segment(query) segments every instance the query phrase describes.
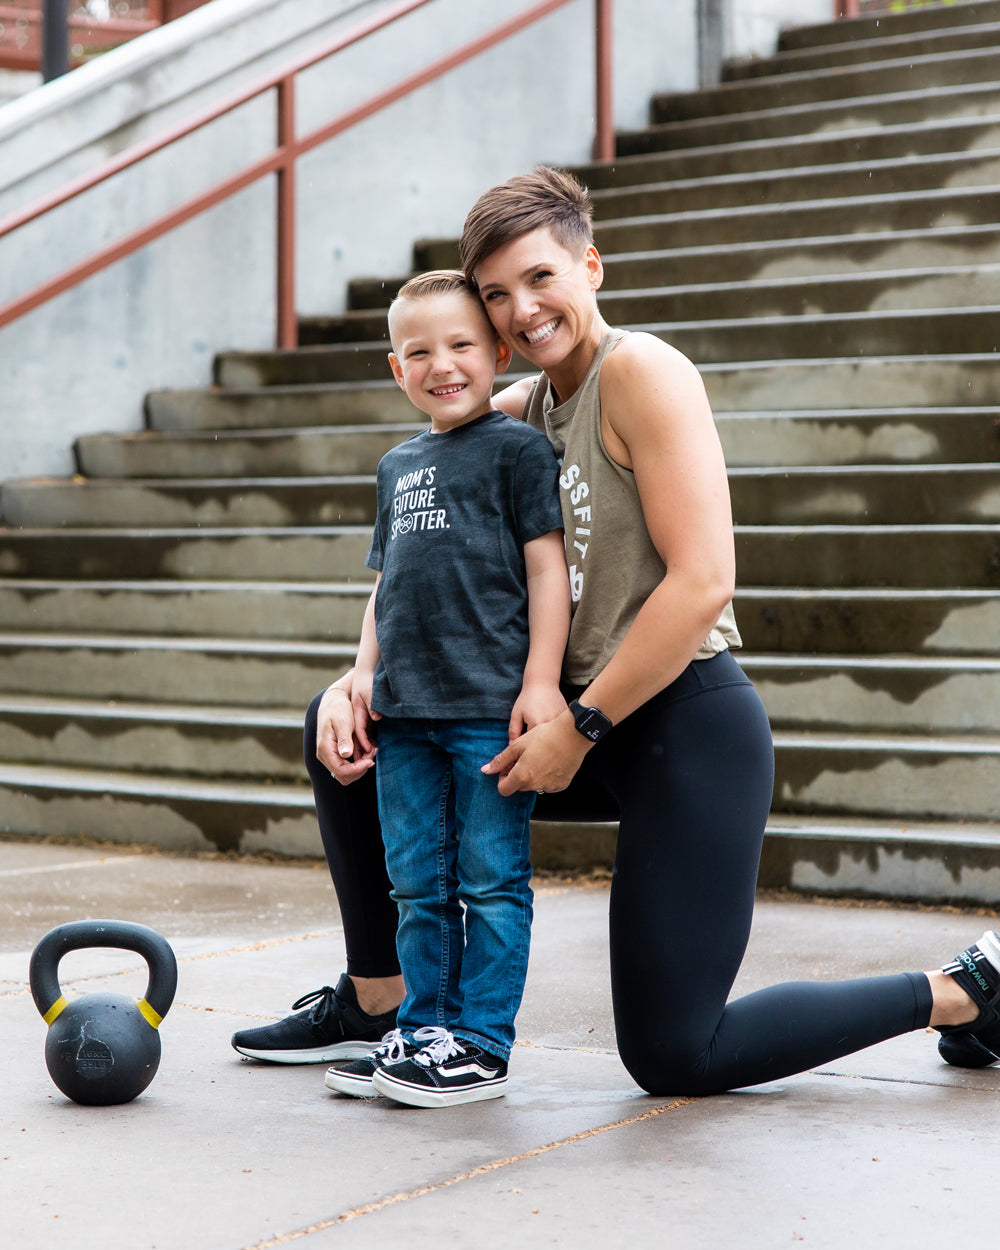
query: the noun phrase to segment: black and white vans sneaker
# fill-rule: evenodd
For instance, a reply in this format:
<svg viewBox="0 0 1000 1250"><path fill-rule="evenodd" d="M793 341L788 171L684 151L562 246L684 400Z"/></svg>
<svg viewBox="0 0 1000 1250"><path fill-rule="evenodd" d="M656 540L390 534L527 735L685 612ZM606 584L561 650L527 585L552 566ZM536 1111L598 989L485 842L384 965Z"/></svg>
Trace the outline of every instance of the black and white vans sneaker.
<svg viewBox="0 0 1000 1250"><path fill-rule="evenodd" d="M373 1016L363 1012L358 1004L355 988L347 973L340 976L336 988L328 986L299 998L292 1006L293 1014L273 1024L235 1032L231 1044L239 1053L250 1058L274 1063L299 1064L352 1060L365 1057L396 1024L396 1010Z"/></svg>
<svg viewBox="0 0 1000 1250"><path fill-rule="evenodd" d="M976 943L959 954L955 960L944 966L943 971L951 975L979 1008L979 1016L971 1022L956 1026L940 1026L938 1031L942 1034L938 1046L941 1057L954 1066L973 1068L985 1067L1000 1059L1000 934L988 930Z"/></svg>
<svg viewBox="0 0 1000 1250"><path fill-rule="evenodd" d="M412 1058L388 1067L377 1067L372 1082L374 1091L405 1104L428 1108L445 1107L495 1098L505 1095L508 1067L506 1061L492 1055L473 1043L458 1040L448 1031L443 1036L425 1046Z"/></svg>
<svg viewBox="0 0 1000 1250"><path fill-rule="evenodd" d="M330 1067L325 1076L325 1084L328 1089L355 1097L374 1097L376 1092L373 1088L373 1075L379 1068L399 1063L414 1056L428 1043L444 1035L451 1036L444 1028L424 1028L416 1031L414 1042L407 1042L399 1029L394 1030L383 1038L381 1044L366 1056L340 1067Z"/></svg>

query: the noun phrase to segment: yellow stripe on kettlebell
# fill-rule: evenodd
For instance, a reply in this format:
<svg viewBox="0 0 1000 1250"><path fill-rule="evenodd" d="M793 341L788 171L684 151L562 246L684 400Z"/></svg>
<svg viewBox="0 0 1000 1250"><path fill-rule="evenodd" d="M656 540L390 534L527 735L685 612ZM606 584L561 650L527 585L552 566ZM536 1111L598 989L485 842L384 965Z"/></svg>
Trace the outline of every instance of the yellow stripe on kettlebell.
<svg viewBox="0 0 1000 1250"><path fill-rule="evenodd" d="M50 1007L47 1012L43 1014L43 1020L49 1027L68 1005L68 1001L64 996L60 996Z"/></svg>
<svg viewBox="0 0 1000 1250"><path fill-rule="evenodd" d="M157 1029L163 1018L144 998L137 1000L136 1004L139 1011L152 1028Z"/></svg>

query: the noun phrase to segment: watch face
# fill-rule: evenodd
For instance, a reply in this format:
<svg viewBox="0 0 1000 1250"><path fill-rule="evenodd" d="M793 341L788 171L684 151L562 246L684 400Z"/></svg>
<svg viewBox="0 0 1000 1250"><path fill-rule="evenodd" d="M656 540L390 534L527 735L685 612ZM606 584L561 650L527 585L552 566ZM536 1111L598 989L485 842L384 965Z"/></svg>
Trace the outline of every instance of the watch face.
<svg viewBox="0 0 1000 1250"><path fill-rule="evenodd" d="M612 726L608 718L596 708L587 708L575 703L574 708L574 720L577 730L591 741L596 743Z"/></svg>

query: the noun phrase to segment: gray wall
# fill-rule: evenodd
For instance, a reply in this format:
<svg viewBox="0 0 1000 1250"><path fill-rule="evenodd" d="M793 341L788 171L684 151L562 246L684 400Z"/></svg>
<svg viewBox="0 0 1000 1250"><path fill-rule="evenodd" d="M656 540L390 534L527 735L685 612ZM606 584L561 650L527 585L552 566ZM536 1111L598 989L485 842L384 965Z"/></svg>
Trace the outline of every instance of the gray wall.
<svg viewBox="0 0 1000 1250"><path fill-rule="evenodd" d="M575 0L564 9L338 138L300 162L298 310L305 314L340 310L351 276L405 272L410 266L415 238L458 234L467 207L486 186L541 161L572 163L588 158L593 130L593 0ZM142 428L142 396L151 388L207 385L214 353L226 347L270 347L274 333L274 181L267 179L0 331L0 478L73 472L72 441L82 433ZM151 136L385 7L385 0L218 0L0 108L0 216L26 204L137 141ZM0 242L0 304L265 153L274 129L273 103L268 96ZM298 97L301 134L531 5L530 0L439 0L301 77ZM615 0L615 125L644 125L652 93L697 86L697 0ZM730 23L749 7L780 8L780 0L731 0Z"/></svg>

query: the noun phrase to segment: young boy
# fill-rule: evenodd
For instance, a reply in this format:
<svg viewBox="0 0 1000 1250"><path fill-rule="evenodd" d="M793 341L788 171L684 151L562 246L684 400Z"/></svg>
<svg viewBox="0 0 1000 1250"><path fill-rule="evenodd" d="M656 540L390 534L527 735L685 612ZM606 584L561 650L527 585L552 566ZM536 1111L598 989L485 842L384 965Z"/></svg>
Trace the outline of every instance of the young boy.
<svg viewBox="0 0 1000 1250"><path fill-rule="evenodd" d="M479 301L458 271L434 271L407 282L389 310L392 375L413 403L430 418L430 428L383 456L377 471L378 512L367 564L378 578L365 618L353 683L358 744L374 757L373 724L377 722L377 788L387 865L399 911L397 946L406 988L395 1029L370 1056L326 1073L327 1087L356 1097L380 1093L414 1106L439 1107L497 1097L505 1092L508 1060L526 973L531 917L529 822L534 792L504 798L481 768L523 730L557 716L566 706L558 685L571 612L554 451L545 436L491 407L494 373L509 364L510 348L498 338Z"/></svg>

